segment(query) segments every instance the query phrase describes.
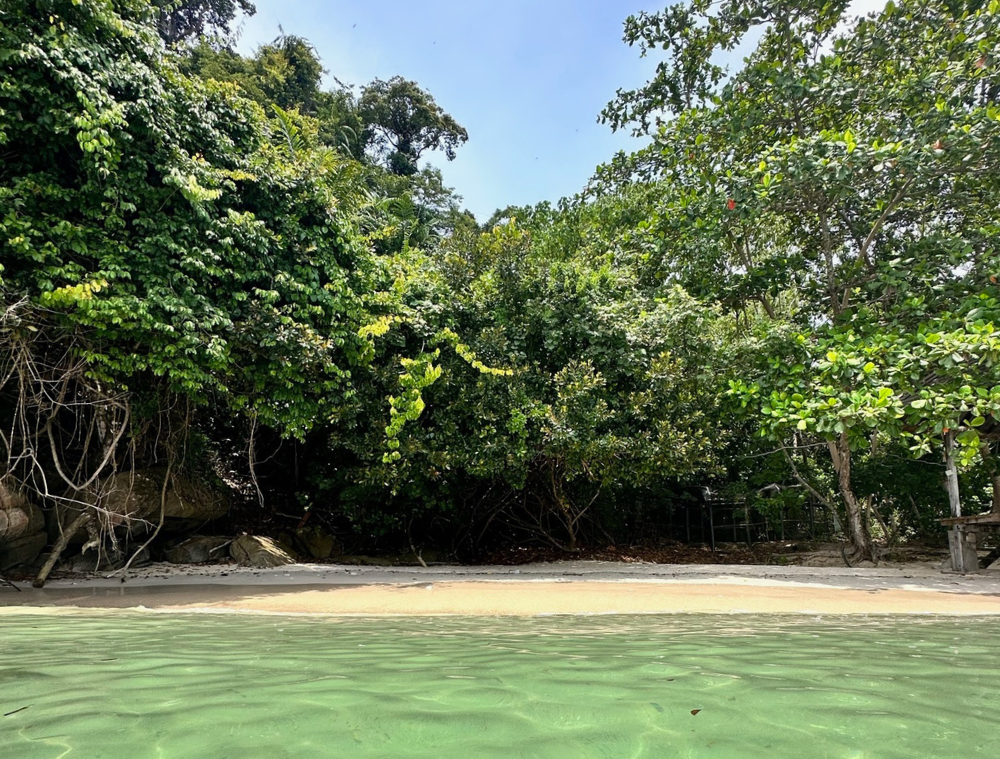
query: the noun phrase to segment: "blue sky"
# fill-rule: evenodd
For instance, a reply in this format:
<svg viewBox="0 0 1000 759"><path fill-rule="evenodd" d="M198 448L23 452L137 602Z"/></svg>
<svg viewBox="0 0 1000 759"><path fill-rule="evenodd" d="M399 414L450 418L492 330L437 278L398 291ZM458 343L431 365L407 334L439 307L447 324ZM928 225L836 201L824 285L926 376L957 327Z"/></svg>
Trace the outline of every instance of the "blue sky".
<svg viewBox="0 0 1000 759"><path fill-rule="evenodd" d="M668 4L667 0L295 0L256 0L257 15L244 21L240 49L245 53L285 32L311 40L332 77L354 86L398 75L417 81L470 132L470 139L452 163L439 156L430 158L482 222L498 208L554 200L580 191L597 166L622 149L633 150L641 143L596 122L598 114L619 88L638 87L649 78L656 64L620 41L624 18L641 10L656 11ZM851 9L862 14L884 5L885 0L855 0ZM731 56L730 65L741 61L743 50Z"/></svg>
<svg viewBox="0 0 1000 759"><path fill-rule="evenodd" d="M463 196L465 205L483 222L497 207L556 199L580 191L597 166L619 150L636 148L640 143L597 122L597 115L619 87L635 87L647 80L655 64L621 42L622 23L629 14L658 5L640 0L465 0L423 0L416 2L389 0L256 0L257 15L244 21L240 47L245 53L285 32L310 39L332 77L357 85L398 74L418 82L469 131L470 139L452 163L439 156L431 159L444 173L445 182Z"/></svg>

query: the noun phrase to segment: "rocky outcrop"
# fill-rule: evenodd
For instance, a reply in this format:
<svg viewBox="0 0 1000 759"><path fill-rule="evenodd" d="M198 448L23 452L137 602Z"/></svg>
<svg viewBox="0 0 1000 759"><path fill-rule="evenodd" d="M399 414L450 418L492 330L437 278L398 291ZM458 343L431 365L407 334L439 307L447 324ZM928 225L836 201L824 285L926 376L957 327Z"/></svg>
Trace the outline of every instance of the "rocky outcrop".
<svg viewBox="0 0 1000 759"><path fill-rule="evenodd" d="M271 539L264 537L244 535L236 539L230 546L230 556L243 566L258 568L265 568L281 566L295 563L294 559Z"/></svg>
<svg viewBox="0 0 1000 759"><path fill-rule="evenodd" d="M101 531L115 530L138 534L148 531L159 522L165 474L164 470L151 469L117 474L102 480L92 493L81 494L80 500L97 507L95 514ZM189 531L226 515L228 511L228 502L219 492L179 475L171 474L163 502L164 534ZM80 505L60 507L58 511L59 525L64 527L73 521L79 513ZM73 538L74 542L83 541L87 535L81 530Z"/></svg>
<svg viewBox="0 0 1000 759"><path fill-rule="evenodd" d="M317 560L327 560L341 553L340 547L336 540L331 534L321 527L314 526L297 529L295 535L296 541L305 551L308 555Z"/></svg>
<svg viewBox="0 0 1000 759"><path fill-rule="evenodd" d="M9 478L0 478L0 540L11 540L36 533L44 530L44 517L40 509L28 500L22 492L13 486Z"/></svg>
<svg viewBox="0 0 1000 759"><path fill-rule="evenodd" d="M231 542L231 538L219 537L195 536L167 549L164 553L165 561L176 564L200 564L225 559L228 555L223 549Z"/></svg>
<svg viewBox="0 0 1000 759"><path fill-rule="evenodd" d="M0 482L0 571L19 565L33 563L48 542L43 512L34 504L30 502L20 490L13 485L9 477L1 477Z"/></svg>
<svg viewBox="0 0 1000 759"><path fill-rule="evenodd" d="M137 568L151 564L151 554L148 548L141 548L136 554L134 546L121 551L110 552L93 550L62 561L61 568L71 572L88 573L121 569L127 562L131 560L130 568Z"/></svg>
<svg viewBox="0 0 1000 759"><path fill-rule="evenodd" d="M24 536L10 541L0 540L0 571L21 565L29 565L35 562L48 542L47 533L42 532Z"/></svg>

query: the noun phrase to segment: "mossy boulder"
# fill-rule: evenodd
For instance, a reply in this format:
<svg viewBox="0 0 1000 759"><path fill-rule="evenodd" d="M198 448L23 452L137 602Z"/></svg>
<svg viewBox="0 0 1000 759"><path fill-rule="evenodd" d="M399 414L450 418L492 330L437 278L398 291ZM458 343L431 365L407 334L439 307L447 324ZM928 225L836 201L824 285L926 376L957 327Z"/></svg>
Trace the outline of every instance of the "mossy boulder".
<svg viewBox="0 0 1000 759"><path fill-rule="evenodd" d="M336 539L322 527L313 526L296 529L296 541L311 558L321 561L327 560L341 553L341 549Z"/></svg>
<svg viewBox="0 0 1000 759"><path fill-rule="evenodd" d="M170 563L179 564L198 564L229 559L229 553L223 549L232 541L228 537L194 536L166 549L164 553L164 559Z"/></svg>
<svg viewBox="0 0 1000 759"><path fill-rule="evenodd" d="M268 537L244 535L234 540L230 547L230 556L242 566L258 568L268 568L287 565L295 563L295 559Z"/></svg>

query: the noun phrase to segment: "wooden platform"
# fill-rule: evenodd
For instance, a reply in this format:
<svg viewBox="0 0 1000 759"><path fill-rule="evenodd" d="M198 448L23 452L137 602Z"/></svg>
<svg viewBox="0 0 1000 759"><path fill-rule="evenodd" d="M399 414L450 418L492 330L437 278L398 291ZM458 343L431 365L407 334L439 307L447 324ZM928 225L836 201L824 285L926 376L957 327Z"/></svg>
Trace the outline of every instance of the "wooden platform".
<svg viewBox="0 0 1000 759"><path fill-rule="evenodd" d="M962 574L975 573L980 570L977 550L982 528L993 528L1000 527L1000 513L987 513L981 514L946 518L937 520L948 528L949 549L951 565L951 569Z"/></svg>
<svg viewBox="0 0 1000 759"><path fill-rule="evenodd" d="M972 515L967 516L946 518L938 520L941 524L949 527L961 525L1000 525L1000 513L988 513L984 514Z"/></svg>

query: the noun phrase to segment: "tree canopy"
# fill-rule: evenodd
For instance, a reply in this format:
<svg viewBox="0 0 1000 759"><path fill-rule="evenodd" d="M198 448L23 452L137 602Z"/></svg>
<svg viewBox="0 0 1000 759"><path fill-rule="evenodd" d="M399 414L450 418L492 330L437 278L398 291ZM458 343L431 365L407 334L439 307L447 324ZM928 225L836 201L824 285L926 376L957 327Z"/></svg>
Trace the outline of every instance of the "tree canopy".
<svg viewBox="0 0 1000 759"><path fill-rule="evenodd" d="M468 140L468 133L436 103L432 96L413 82L397 76L387 81L377 79L363 88L358 104L358 113L366 127L368 142L372 149L385 160L388 168L395 174L406 176L416 173L418 161L427 150L443 150L450 161L456 157L456 150Z"/></svg>
<svg viewBox="0 0 1000 759"><path fill-rule="evenodd" d="M249 0L155 0L154 5L159 9L158 30L163 40L169 44L174 44L212 33L226 35L231 34L230 26L240 12L250 16L256 12L255 5Z"/></svg>

